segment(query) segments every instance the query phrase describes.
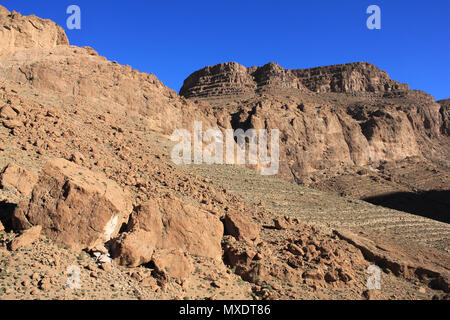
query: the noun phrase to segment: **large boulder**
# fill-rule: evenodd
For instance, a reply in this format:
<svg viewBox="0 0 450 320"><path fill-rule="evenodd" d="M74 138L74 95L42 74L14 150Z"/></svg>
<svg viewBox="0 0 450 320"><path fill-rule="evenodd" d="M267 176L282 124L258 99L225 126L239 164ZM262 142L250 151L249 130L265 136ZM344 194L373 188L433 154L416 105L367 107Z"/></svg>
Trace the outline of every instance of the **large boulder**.
<svg viewBox="0 0 450 320"><path fill-rule="evenodd" d="M239 212L228 212L224 218L223 223L224 221L225 230L226 234L232 235L234 237L238 240L243 240L252 241L256 240L259 236L260 231L260 227L255 223L250 218Z"/></svg>
<svg viewBox="0 0 450 320"><path fill-rule="evenodd" d="M31 193L33 187L37 181L37 176L33 173L14 164L15 163L9 163L3 170L0 175L0 184L1 188L5 189L5 188L9 189L13 188L20 192L23 196L29 196Z"/></svg>
<svg viewBox="0 0 450 320"><path fill-rule="evenodd" d="M157 250L153 256L152 261L155 267L155 271L161 276L165 278L185 279L189 277L192 273L193 269L191 262L188 256L180 250L173 249L175 250Z"/></svg>
<svg viewBox="0 0 450 320"><path fill-rule="evenodd" d="M93 172L85 168L63 159L54 159L46 164L40 174L38 182L33 189L31 198L29 202L21 202L15 210L12 221L14 229L19 230L27 229L35 225L41 225L45 235L59 243L65 244L77 249L91 249L102 246L106 242L117 235L122 225L126 223L132 210L132 203L128 194L115 182L107 179L103 174Z"/></svg>
<svg viewBox="0 0 450 320"><path fill-rule="evenodd" d="M186 253L220 260L222 254L221 245L224 230L219 218L200 209L190 206L175 198L165 198L167 199L150 200L138 207L132 215L125 234L120 235L117 239L112 240L110 246L112 255L120 264L132 266L149 262L153 256L150 248L171 250L179 249ZM138 244L149 248L144 250Z"/></svg>
<svg viewBox="0 0 450 320"><path fill-rule="evenodd" d="M155 234L141 229L139 229L132 232L120 234L117 238L113 240L110 246L110 250L112 254L112 258L116 259L120 265L130 267L136 267L140 265L148 263L152 258L156 245Z"/></svg>
<svg viewBox="0 0 450 320"><path fill-rule="evenodd" d="M39 237L41 233L42 227L40 226L35 226L23 232L23 233L11 241L10 246L10 250L12 251L16 251L23 247L29 246L39 239Z"/></svg>

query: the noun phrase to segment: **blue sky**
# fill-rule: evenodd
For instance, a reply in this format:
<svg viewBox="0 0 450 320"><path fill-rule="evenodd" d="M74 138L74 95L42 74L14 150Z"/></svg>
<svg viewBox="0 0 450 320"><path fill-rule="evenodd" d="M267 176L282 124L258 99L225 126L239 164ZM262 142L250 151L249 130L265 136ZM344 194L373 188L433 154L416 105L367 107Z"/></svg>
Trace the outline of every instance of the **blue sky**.
<svg viewBox="0 0 450 320"><path fill-rule="evenodd" d="M135 0L131 1L79 0L39 0L0 0L0 4L24 14L33 14L53 20L65 28L71 44L81 46L91 46L108 59L132 66L140 71L153 73L170 88L178 91L186 77L194 71L205 66L222 62L235 61L245 66L262 65L273 60L286 68L302 68L359 61L370 62L387 71L393 79L410 84L411 88L426 91L438 99L450 98L450 1L446 0L339 0L304 1L300 0L211 0L205 1ZM81 8L82 30L66 30L66 7L76 3ZM373 3L381 8L382 30L369 30L366 26L366 8Z"/></svg>

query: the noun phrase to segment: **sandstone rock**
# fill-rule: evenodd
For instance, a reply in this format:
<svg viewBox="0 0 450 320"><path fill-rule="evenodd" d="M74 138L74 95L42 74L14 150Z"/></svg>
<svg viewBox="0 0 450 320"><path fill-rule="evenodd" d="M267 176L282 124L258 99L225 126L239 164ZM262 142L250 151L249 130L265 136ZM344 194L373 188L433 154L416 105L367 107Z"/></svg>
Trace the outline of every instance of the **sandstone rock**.
<svg viewBox="0 0 450 320"><path fill-rule="evenodd" d="M5 230L3 225L1 221L0 222L0 231L4 231Z"/></svg>
<svg viewBox="0 0 450 320"><path fill-rule="evenodd" d="M101 263L101 265L100 265L102 270L104 270L106 272L111 272L112 270L112 264L110 263Z"/></svg>
<svg viewBox="0 0 450 320"><path fill-rule="evenodd" d="M16 209L13 216L13 226L16 230L27 229L34 225L41 225L45 234L57 242L69 245L76 249L93 248L101 245L116 235L124 222L126 222L132 210L132 204L128 194L113 181L106 179L103 174L96 173L63 159L54 159L46 164L40 173L39 180L33 190L30 203L22 202Z"/></svg>
<svg viewBox="0 0 450 320"><path fill-rule="evenodd" d="M119 264L123 266L134 267L150 262L156 245L156 240L154 234L141 229L139 229L129 233L124 233L112 241L110 251L113 259L117 259Z"/></svg>
<svg viewBox="0 0 450 320"><path fill-rule="evenodd" d="M193 268L191 263L186 255L180 250L157 250L153 256L152 261L154 263L156 272L162 274L164 274L171 278L179 279L183 279L187 278L192 274Z"/></svg>
<svg viewBox="0 0 450 320"><path fill-rule="evenodd" d="M339 280L339 276L337 272L335 271L329 271L325 274L324 278L326 282L330 283L335 282Z"/></svg>
<svg viewBox="0 0 450 320"><path fill-rule="evenodd" d="M280 161L279 176L289 180L338 193L341 182L333 180L333 175L340 176L339 171L343 168L353 171L356 167L374 168L384 161L396 162L412 157L440 159L448 158L449 140L438 138L443 134L447 136L450 121L448 103L444 101L436 103L432 97L422 92L409 90L409 86L390 79L385 72L368 63L354 63L309 69L286 70L273 63L260 67L245 68L235 63L228 63L204 68L194 73L186 79L180 94L191 99L202 98L201 102L219 107L214 115L225 128L230 124L233 129L280 129ZM426 147L428 154L422 153ZM355 193L364 192L355 189Z"/></svg>
<svg viewBox="0 0 450 320"><path fill-rule="evenodd" d="M241 213L237 212L228 212L224 218L224 223L225 233L233 236L238 240L246 240L253 241L259 237L260 227L255 223L248 217Z"/></svg>
<svg viewBox="0 0 450 320"><path fill-rule="evenodd" d="M340 238L351 244L360 250L366 259L376 264L380 263L397 276L401 276L408 279L413 277L413 275L418 276L425 274L432 279L434 286L446 292L450 292L450 275L447 269L429 262L421 256L415 257L410 256L399 247L391 244L381 243L377 243L363 236L354 234L350 232L341 230L333 232ZM353 277L350 271L346 267L338 268L340 279L345 282L351 281Z"/></svg>
<svg viewBox="0 0 450 320"><path fill-rule="evenodd" d="M234 62L230 63L225 63L205 68L194 73L188 78L185 81L183 87L180 92L180 95L187 97L199 97L216 95L237 94L249 93L256 89L256 85L251 76L247 72L246 68Z"/></svg>
<svg viewBox="0 0 450 320"><path fill-rule="evenodd" d="M0 16L7 15L11 14L10 13L9 10L4 7L0 5Z"/></svg>
<svg viewBox="0 0 450 320"><path fill-rule="evenodd" d="M306 279L319 280L323 280L325 276L322 270L316 269L312 270L309 270L304 273L303 276Z"/></svg>
<svg viewBox="0 0 450 320"><path fill-rule="evenodd" d="M17 117L17 113L8 105L5 105L5 106L1 108L0 113L0 117L6 119L13 119Z"/></svg>
<svg viewBox="0 0 450 320"><path fill-rule="evenodd" d="M173 249L177 248L190 254L219 259L222 254L221 245L221 241L223 234L223 226L218 218L204 211L185 204L181 200L167 198L159 200L151 200L138 207L131 217L127 229L131 234L141 229L140 236L143 241L147 241L151 243L156 243L156 248L161 249Z"/></svg>
<svg viewBox="0 0 450 320"><path fill-rule="evenodd" d="M16 12L9 13L7 9L0 6L0 51L15 51L19 49L40 48L53 48L59 45L68 45L69 43L64 31L61 27L58 26L52 21L39 18L33 15L28 16L24 16Z"/></svg>
<svg viewBox="0 0 450 320"><path fill-rule="evenodd" d="M40 226L35 226L25 231L19 236L13 240L10 244L10 250L15 251L25 246L28 246L32 244L39 239L40 233L41 235L42 227Z"/></svg>
<svg viewBox="0 0 450 320"><path fill-rule="evenodd" d="M288 228L288 225L285 219L283 218L277 218L272 221L274 221L274 225L275 229L280 230L284 230Z"/></svg>
<svg viewBox="0 0 450 320"><path fill-rule="evenodd" d="M295 255L303 256L305 253L303 249L297 245L295 244L289 244L288 249L289 251Z"/></svg>
<svg viewBox="0 0 450 320"><path fill-rule="evenodd" d="M44 291L47 291L51 289L51 278L47 277L44 277L39 283L39 288Z"/></svg>
<svg viewBox="0 0 450 320"><path fill-rule="evenodd" d="M85 159L85 157L80 152L76 152L72 154L69 160L72 162L77 163L75 164L82 165L84 163Z"/></svg>
<svg viewBox="0 0 450 320"><path fill-rule="evenodd" d="M186 79L180 91L180 95L190 98L250 94L263 90L274 90L282 88L289 88L304 91L310 90L314 92L379 92L401 90L405 91L410 89L408 85L399 83L390 79L386 72L380 70L371 64L363 62L307 69L287 70L272 62L260 67L245 68L235 62L231 63L224 63L207 67L195 72Z"/></svg>
<svg viewBox="0 0 450 320"><path fill-rule="evenodd" d="M3 120L3 126L9 129L14 129L23 127L23 123L21 121L13 119L9 119L11 120Z"/></svg>
<svg viewBox="0 0 450 320"><path fill-rule="evenodd" d="M140 285L145 288L156 288L158 286L157 281L155 278L151 277L143 279L140 283Z"/></svg>
<svg viewBox="0 0 450 320"><path fill-rule="evenodd" d="M5 167L0 175L0 186L3 188L14 188L18 191L25 196L29 196L32 190L38 179L35 174L12 163L10 163Z"/></svg>
<svg viewBox="0 0 450 320"><path fill-rule="evenodd" d="M441 132L446 135L450 137L450 99L444 99L446 100L441 100L437 102L441 105L440 112L442 119Z"/></svg>

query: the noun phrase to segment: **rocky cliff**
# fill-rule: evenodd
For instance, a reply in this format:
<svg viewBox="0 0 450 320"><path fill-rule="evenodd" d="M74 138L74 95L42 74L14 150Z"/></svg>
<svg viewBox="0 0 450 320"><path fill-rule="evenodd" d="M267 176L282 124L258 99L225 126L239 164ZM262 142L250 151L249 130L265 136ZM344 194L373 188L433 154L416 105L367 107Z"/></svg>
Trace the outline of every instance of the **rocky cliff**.
<svg viewBox="0 0 450 320"><path fill-rule="evenodd" d="M196 72L187 78L180 92L181 95L189 98L198 97L206 97L226 95L246 94L283 88L297 89L301 91L308 90L321 93L328 92L352 93L361 92L371 92L375 93L395 91L409 91L409 86L390 79L387 73L368 63L363 62L306 69L288 70L272 62L260 67L254 67L246 68L238 63L232 62L207 67Z"/></svg>
<svg viewBox="0 0 450 320"><path fill-rule="evenodd" d="M281 129L281 175L298 182L311 183L339 174L354 172L360 167L366 167L376 171L383 162L396 162L415 157L421 161L437 161L441 163L450 156L450 141L448 133L448 102L438 104L433 97L423 92L410 90L408 85L390 79L387 73L368 63L354 63L307 69L287 70L274 63L259 67L246 68L236 63L225 63L199 70L186 79L180 94L188 98L209 101L215 112L215 116L222 127L238 129Z"/></svg>
<svg viewBox="0 0 450 320"><path fill-rule="evenodd" d="M442 121L441 131L442 133L448 135L446 136L450 136L450 99L444 99L446 100L441 100L437 102L441 105L441 107L440 112L442 117L443 123Z"/></svg>
<svg viewBox="0 0 450 320"><path fill-rule="evenodd" d="M53 48L60 45L68 45L69 42L64 30L51 20L42 19L33 15L28 16L24 16L14 11L10 12L4 7L0 6L0 54L4 51L12 51L21 49L38 48Z"/></svg>

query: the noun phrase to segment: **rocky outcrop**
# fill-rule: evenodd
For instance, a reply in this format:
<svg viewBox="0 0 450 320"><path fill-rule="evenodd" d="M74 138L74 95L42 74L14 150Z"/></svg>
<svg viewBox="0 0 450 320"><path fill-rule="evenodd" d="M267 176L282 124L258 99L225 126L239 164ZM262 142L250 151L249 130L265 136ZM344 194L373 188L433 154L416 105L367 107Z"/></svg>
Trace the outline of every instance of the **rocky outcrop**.
<svg viewBox="0 0 450 320"><path fill-rule="evenodd" d="M286 70L274 63L259 67L246 68L235 63L227 63L199 70L187 78L180 94L193 99L200 97L214 105L214 115L222 128L243 129L280 129L280 176L301 183L308 184L322 178L327 174L334 175L357 166L377 168L383 162L394 162L413 157L435 161L449 157L448 148L441 147L450 145L448 138L448 109L445 103L441 106L429 94L411 89L406 85L390 79L387 73L368 63L354 63L309 69ZM210 86L212 80L215 86Z"/></svg>
<svg viewBox="0 0 450 320"><path fill-rule="evenodd" d="M363 62L306 69L288 70L272 62L260 67L253 67L247 68L234 62L232 63L225 63L207 67L196 72L187 78L179 94L188 98L203 97L210 97L230 95L251 95L263 91L273 91L279 89L295 89L299 91L353 93L358 92L373 92L373 93L409 90L409 86L390 79L387 73L368 63Z"/></svg>
<svg viewBox="0 0 450 320"><path fill-rule="evenodd" d="M14 164L15 163L11 163L3 169L0 175L0 187L4 189L7 188L13 188L25 196L29 196L34 186L37 181L37 176L33 173Z"/></svg>
<svg viewBox="0 0 450 320"><path fill-rule="evenodd" d="M113 181L107 179L101 174L93 172L63 159L56 159L47 163L40 173L39 180L33 189L31 198L29 202L21 202L13 214L13 226L15 230L25 230L37 225L42 226L43 233L56 242L71 246L75 249L90 249L102 246L106 242L117 235L123 223L127 222L132 209L132 203L126 192Z"/></svg>
<svg viewBox="0 0 450 320"><path fill-rule="evenodd" d="M389 75L372 64L364 62L353 63L320 67L309 69L298 69L292 71L308 89L314 92L338 92L343 93L366 92L374 92L409 91L409 86L390 79Z"/></svg>
<svg viewBox="0 0 450 320"><path fill-rule="evenodd" d="M442 267L435 264L430 264L428 257L416 256L412 257L397 246L383 243L376 243L368 238L345 231L339 231L335 230L334 233L341 239L346 241L360 250L366 259L376 264L378 267L391 270L397 276L401 276L409 279L413 279L417 277L421 279L426 279L429 286L439 290L443 290L446 294L450 292L450 272L446 266Z"/></svg>
<svg viewBox="0 0 450 320"><path fill-rule="evenodd" d="M119 265L130 267L136 267L150 262L154 253L156 244L155 233L140 229L134 231L121 234L110 243L110 251L112 254L112 258L116 259Z"/></svg>
<svg viewBox="0 0 450 320"><path fill-rule="evenodd" d="M52 21L39 18L33 15L28 16L24 16L14 11L10 12L5 8L0 5L0 54L5 51L16 51L20 49L41 48L53 48L60 45L68 45L69 43L64 30Z"/></svg>
<svg viewBox="0 0 450 320"><path fill-rule="evenodd" d="M218 218L204 211L185 204L177 199L168 198L159 200L151 200L138 207L132 215L124 233L117 238L112 240L110 245L113 258L123 265L134 266L150 262L154 249L165 249L169 250L178 249L190 254L209 258L220 259L222 253L221 246L221 241L223 234L223 226Z"/></svg>
<svg viewBox="0 0 450 320"><path fill-rule="evenodd" d="M440 112L443 122L442 120L441 132L446 135L450 137L450 99L444 99L446 100L441 100L437 102L441 105Z"/></svg>
<svg viewBox="0 0 450 320"><path fill-rule="evenodd" d="M251 93L256 89L256 85L251 76L245 67L234 62L229 63L225 63L207 67L196 72L191 75L186 79L182 88L181 87L180 95L187 97L205 97L217 95L242 94L247 94Z"/></svg>

